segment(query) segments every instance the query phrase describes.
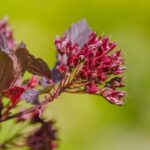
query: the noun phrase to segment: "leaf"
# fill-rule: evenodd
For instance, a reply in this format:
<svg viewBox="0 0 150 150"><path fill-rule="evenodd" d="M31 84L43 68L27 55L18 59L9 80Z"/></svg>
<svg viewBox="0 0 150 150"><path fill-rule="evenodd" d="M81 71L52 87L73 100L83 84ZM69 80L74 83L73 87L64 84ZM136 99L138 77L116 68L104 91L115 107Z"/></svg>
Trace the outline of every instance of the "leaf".
<svg viewBox="0 0 150 150"><path fill-rule="evenodd" d="M50 71L49 67L48 66L43 60L39 58L35 58L33 55L29 54L28 50L26 48L25 44L22 42L14 51L9 49L5 38L1 33L0 36L0 91L8 89L14 87L12 86L20 85L19 80L20 82L25 71L28 71L34 74L38 75L43 76L49 79L51 78Z"/></svg>
<svg viewBox="0 0 150 150"><path fill-rule="evenodd" d="M65 33L65 34L72 43L76 43L81 47L87 42L88 38L92 32L88 25L86 20L84 19L81 20L73 24L72 25Z"/></svg>
<svg viewBox="0 0 150 150"><path fill-rule="evenodd" d="M38 103L38 99L39 91L34 89L30 89L26 90L21 96L21 100L22 99L29 103L36 104Z"/></svg>
<svg viewBox="0 0 150 150"><path fill-rule="evenodd" d="M8 50L8 45L6 40L2 33L0 33L0 91L4 90L10 87L11 84L13 80L14 76L14 72L13 67L14 67L13 65L13 61L11 57L11 53L9 49Z"/></svg>
<svg viewBox="0 0 150 150"><path fill-rule="evenodd" d="M11 58L4 52L0 51L0 91L4 90L8 88L9 88L14 78L13 71L13 62Z"/></svg>
<svg viewBox="0 0 150 150"><path fill-rule="evenodd" d="M48 66L45 61L44 61L40 58L35 58L33 55L29 54L29 58L30 56L29 61L27 68L27 70L33 74L37 75L44 76L49 79L51 78L50 70Z"/></svg>
<svg viewBox="0 0 150 150"><path fill-rule="evenodd" d="M27 63L26 55L24 55L25 49L21 48L21 46L18 47L16 51L10 50L8 47L7 41L3 35L4 34L0 34L0 67L1 68L0 75L0 91L3 90L5 90L10 87L14 86L21 77L19 76L24 73L25 69L25 67L23 65Z"/></svg>
<svg viewBox="0 0 150 150"><path fill-rule="evenodd" d="M20 99L20 97L25 90L25 88L17 86L13 86L15 87L12 87L7 90L3 91L4 95L11 99L12 104L15 105L17 104Z"/></svg>
<svg viewBox="0 0 150 150"><path fill-rule="evenodd" d="M17 58L20 65L20 72L23 74L25 71L27 67L27 65L29 61L29 53L27 49L26 48L25 44L22 42L17 48L15 54Z"/></svg>
<svg viewBox="0 0 150 150"><path fill-rule="evenodd" d="M6 55L10 56L11 59L13 64L13 74L14 78L11 84L11 86L17 85L21 83L18 81L21 81L23 75L26 69L26 67L28 63L28 52L23 43L21 43L16 49L15 51L9 51L11 52Z"/></svg>
<svg viewBox="0 0 150 150"><path fill-rule="evenodd" d="M25 70L26 69L30 72L36 75L44 76L48 78L50 78L50 70L48 66L45 61L40 58L35 58L33 55L29 54L28 50L26 48L25 44L22 42L18 47L16 51L16 55L23 69L23 73Z"/></svg>

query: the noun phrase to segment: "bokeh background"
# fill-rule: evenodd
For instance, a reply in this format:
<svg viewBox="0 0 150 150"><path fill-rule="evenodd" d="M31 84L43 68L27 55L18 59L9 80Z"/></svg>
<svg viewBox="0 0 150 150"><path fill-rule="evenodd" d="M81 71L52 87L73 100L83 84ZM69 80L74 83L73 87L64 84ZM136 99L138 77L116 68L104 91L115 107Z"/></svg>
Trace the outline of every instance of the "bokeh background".
<svg viewBox="0 0 150 150"><path fill-rule="evenodd" d="M72 23L84 18L86 18L91 28L101 35L108 34L113 41L117 41L119 46L122 50L125 57L126 65L128 69L125 75L126 79L126 86L125 90L127 91L126 104L122 107L115 106L110 104L102 98L97 96L64 94L59 97L58 100L49 105L46 112L47 117L53 118L57 121L56 125L59 130L59 136L60 140L58 150L150 150L150 1L146 0L74 0L0 0L0 17L7 15L9 16L10 23L13 28L16 40L19 41L23 41L26 43L29 50L38 57L41 57L47 61L51 68L54 66L56 60L55 55L54 41L55 35L61 35Z"/></svg>

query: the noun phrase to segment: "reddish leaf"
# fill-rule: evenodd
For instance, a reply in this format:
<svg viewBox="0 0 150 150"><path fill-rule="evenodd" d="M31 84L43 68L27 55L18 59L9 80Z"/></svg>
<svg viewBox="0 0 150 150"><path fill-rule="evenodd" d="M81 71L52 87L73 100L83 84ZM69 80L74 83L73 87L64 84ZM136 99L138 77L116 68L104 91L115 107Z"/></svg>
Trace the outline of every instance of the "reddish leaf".
<svg viewBox="0 0 150 150"><path fill-rule="evenodd" d="M19 102L20 97L25 90L25 88L17 86L16 86L9 88L9 89L4 91L4 93L3 91L4 95L11 99L12 104L15 105Z"/></svg>

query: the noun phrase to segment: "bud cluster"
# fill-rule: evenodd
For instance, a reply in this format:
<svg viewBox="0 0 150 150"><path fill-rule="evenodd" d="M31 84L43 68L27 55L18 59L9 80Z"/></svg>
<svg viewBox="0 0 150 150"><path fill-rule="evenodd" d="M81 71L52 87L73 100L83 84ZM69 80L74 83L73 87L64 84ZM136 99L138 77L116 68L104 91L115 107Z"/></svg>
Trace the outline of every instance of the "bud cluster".
<svg viewBox="0 0 150 150"><path fill-rule="evenodd" d="M123 65L124 65L124 61L120 50L114 51L113 53L113 51L117 45L116 43L112 42L110 42L108 37L107 36L103 37L103 38L96 35L96 33L91 31L88 35L87 41L84 41L84 43L77 43L73 41L66 35L65 35L61 37L56 37L55 42L56 47L57 51L57 56L58 62L56 68L62 78L65 73L71 74L80 64L82 66L76 75L76 82L74 85L76 84L76 90L85 93L100 95L104 97L110 102L118 105L122 105L123 103L122 97L123 98L125 94L125 92L117 90L119 88L124 86L122 82L122 77L117 76L123 73L125 69ZM84 19L83 21L79 22L80 25L84 23ZM73 28L74 24L72 27ZM81 34L80 37L82 36Z"/></svg>

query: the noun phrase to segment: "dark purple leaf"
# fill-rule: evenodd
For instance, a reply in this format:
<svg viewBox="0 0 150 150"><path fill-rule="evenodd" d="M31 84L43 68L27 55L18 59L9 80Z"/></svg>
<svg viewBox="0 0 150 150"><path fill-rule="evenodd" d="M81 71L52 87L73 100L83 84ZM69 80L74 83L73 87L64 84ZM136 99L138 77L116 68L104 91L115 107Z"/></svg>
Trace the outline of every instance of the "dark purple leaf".
<svg viewBox="0 0 150 150"><path fill-rule="evenodd" d="M26 70L36 75L44 76L48 78L50 78L50 70L47 64L43 60L39 58L35 58L33 55L29 54L28 49L27 51L26 47L24 43L21 43L18 47L16 51L16 55L21 66L22 72L23 74L25 71Z"/></svg>
<svg viewBox="0 0 150 150"><path fill-rule="evenodd" d="M26 48L25 44L22 42L17 48L15 54L19 63L20 68L20 72L22 75L25 71L27 67L27 65L29 61L29 53L27 49Z"/></svg>
<svg viewBox="0 0 150 150"><path fill-rule="evenodd" d="M33 55L29 54L29 62L27 68L27 70L33 74L37 75L44 76L49 79L51 78L50 70L46 62L44 61L40 58L35 58Z"/></svg>
<svg viewBox="0 0 150 150"><path fill-rule="evenodd" d="M87 41L89 36L92 32L87 23L85 19L83 19L73 24L72 25L66 32L65 34L70 41L74 43L77 43L81 48Z"/></svg>
<svg viewBox="0 0 150 150"><path fill-rule="evenodd" d="M15 51L9 49L5 38L1 33L0 36L0 91L3 90L5 90L16 85L18 86L20 84L19 82L22 77L22 76L26 70L27 70L32 73L37 75L44 76L47 78L50 78L50 71L47 64L41 59L39 57L38 59L36 58L28 52L24 43L22 43L17 47Z"/></svg>
<svg viewBox="0 0 150 150"><path fill-rule="evenodd" d="M7 42L3 34L0 34L0 67L1 68L0 73L0 90L5 90L11 86L14 86L21 77L20 77L23 73L25 70L25 66L27 63L27 58L28 53L25 50L25 48L22 48L22 44L17 48L16 52L12 50L9 49L8 46ZM24 56L25 51L27 53L27 55L25 55Z"/></svg>
<svg viewBox="0 0 150 150"><path fill-rule="evenodd" d="M4 52L0 51L0 91L4 90L8 88L9 88L14 78L13 71L13 62L11 58Z"/></svg>
<svg viewBox="0 0 150 150"><path fill-rule="evenodd" d="M25 46L24 43L21 43L16 49L15 51L11 51L11 53L9 55L11 58L13 62L13 69L14 79L12 83L12 86L20 84L20 82L25 71L26 71L27 65L29 61L28 51Z"/></svg>

